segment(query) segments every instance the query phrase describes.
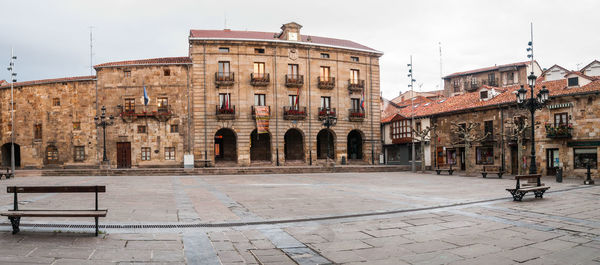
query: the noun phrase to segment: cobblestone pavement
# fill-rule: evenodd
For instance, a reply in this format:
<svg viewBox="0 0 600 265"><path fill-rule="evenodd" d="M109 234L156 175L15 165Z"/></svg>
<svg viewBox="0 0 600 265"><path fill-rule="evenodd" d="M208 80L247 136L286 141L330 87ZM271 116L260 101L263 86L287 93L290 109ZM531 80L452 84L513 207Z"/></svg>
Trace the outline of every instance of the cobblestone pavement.
<svg viewBox="0 0 600 265"><path fill-rule="evenodd" d="M567 180L562 184L548 178L543 181L552 188L541 200L529 195L521 202L513 202L505 188L514 186L514 180L398 172L393 173L357 173L272 175L139 177L135 176L95 177L24 177L0 181L0 190L15 185L107 185L107 192L100 195L100 207L109 209L108 216L100 221L103 233L96 238L89 227L94 220L67 218L22 218L22 232L12 236L7 219L0 220L0 264L321 264L600 264L600 186L582 186L580 180ZM44 208L77 209L93 208L93 194L20 194L21 209L40 209ZM0 210L12 208L12 194L1 193Z"/></svg>

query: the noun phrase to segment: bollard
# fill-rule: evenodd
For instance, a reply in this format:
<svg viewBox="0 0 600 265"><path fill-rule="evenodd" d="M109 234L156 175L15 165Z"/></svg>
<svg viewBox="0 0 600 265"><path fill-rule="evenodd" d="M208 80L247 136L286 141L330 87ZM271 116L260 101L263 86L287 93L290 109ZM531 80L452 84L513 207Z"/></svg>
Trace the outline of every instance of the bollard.
<svg viewBox="0 0 600 265"><path fill-rule="evenodd" d="M587 165L587 173L586 171L587 178L584 182L585 185L592 185L594 184L594 180L591 179L591 163L588 162Z"/></svg>
<svg viewBox="0 0 600 265"><path fill-rule="evenodd" d="M562 168L558 167L556 167L556 182L561 183L562 183L563 179L563 172Z"/></svg>

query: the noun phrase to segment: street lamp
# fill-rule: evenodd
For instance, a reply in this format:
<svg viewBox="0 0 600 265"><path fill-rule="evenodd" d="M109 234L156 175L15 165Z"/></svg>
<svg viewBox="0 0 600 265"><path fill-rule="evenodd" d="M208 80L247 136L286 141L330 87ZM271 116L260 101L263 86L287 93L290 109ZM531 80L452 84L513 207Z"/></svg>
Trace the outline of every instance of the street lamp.
<svg viewBox="0 0 600 265"><path fill-rule="evenodd" d="M531 67L532 71L528 77L528 81L530 96L531 97L527 98L527 88L526 90L522 84L521 87L517 92L517 102L519 107L530 111L531 117L531 158L529 170L529 174L537 174L536 158L535 149L535 118L534 114L536 110L543 108L546 104L549 98L549 91L544 85L538 93L536 97L534 97L535 84L537 78L534 74L533 69L533 41L531 40L528 44L527 52L529 52L528 57L531 58ZM533 34L531 38L533 40Z"/></svg>
<svg viewBox="0 0 600 265"><path fill-rule="evenodd" d="M412 137L414 133L412 130L414 130L414 98L415 98L414 91L414 82L416 81L413 77L413 71L412 54L410 57L410 63L406 65L409 67L408 75L407 75L410 79L410 84L407 86L411 88L411 141L411 153L412 159L411 170L412 172L416 172L416 160L415 155L416 157L415 146L414 137ZM424 163L424 161L421 162Z"/></svg>
<svg viewBox="0 0 600 265"><path fill-rule="evenodd" d="M332 135L330 131L330 127L335 126L337 122L337 118L333 115L331 115L331 109L328 107L326 110L326 115L323 121L323 126L324 126L328 129L327 134L328 132L327 139L327 152L326 159L328 165L330 154L330 138Z"/></svg>
<svg viewBox="0 0 600 265"><path fill-rule="evenodd" d="M18 58L14 55L14 51L11 47L11 57L10 61L9 66L7 69L11 74L11 108L11 173L14 178L15 174L15 159L14 144L15 140L14 135L14 95L13 93L14 83L18 80L16 79L17 73L14 73L14 61Z"/></svg>
<svg viewBox="0 0 600 265"><path fill-rule="evenodd" d="M108 161L106 151L106 127L111 125L114 123L114 119L113 115L110 115L107 119L106 114L106 107L102 105L101 111L101 115L99 116L96 115L94 118L95 124L98 127L102 127L103 129L103 162L107 162Z"/></svg>

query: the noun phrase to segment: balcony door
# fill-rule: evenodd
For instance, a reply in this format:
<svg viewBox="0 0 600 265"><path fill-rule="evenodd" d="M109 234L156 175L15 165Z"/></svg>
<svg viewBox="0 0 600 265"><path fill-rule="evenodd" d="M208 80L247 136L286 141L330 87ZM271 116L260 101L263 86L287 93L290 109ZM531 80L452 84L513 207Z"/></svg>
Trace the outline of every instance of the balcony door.
<svg viewBox="0 0 600 265"><path fill-rule="evenodd" d="M330 67L326 67L322 66L320 68L320 76L322 81L326 81L326 82L330 81Z"/></svg>
<svg viewBox="0 0 600 265"><path fill-rule="evenodd" d="M288 64L288 78L291 79L299 79L299 69L298 64Z"/></svg>
<svg viewBox="0 0 600 265"><path fill-rule="evenodd" d="M355 69L351 69L350 72L350 83L353 84L358 84L359 82L359 78L360 78L359 74L359 70Z"/></svg>
<svg viewBox="0 0 600 265"><path fill-rule="evenodd" d="M568 125L568 113L558 113L554 115L554 125L555 127L559 127L561 125Z"/></svg>
<svg viewBox="0 0 600 265"><path fill-rule="evenodd" d="M218 76L221 77L229 77L230 73L230 62L228 61L219 61L218 64Z"/></svg>

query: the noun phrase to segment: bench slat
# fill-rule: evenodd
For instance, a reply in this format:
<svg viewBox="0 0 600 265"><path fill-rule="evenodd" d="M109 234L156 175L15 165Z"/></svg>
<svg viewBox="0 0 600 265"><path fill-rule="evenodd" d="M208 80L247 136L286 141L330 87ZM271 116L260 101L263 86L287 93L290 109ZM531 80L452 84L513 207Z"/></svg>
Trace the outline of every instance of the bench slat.
<svg viewBox="0 0 600 265"><path fill-rule="evenodd" d="M15 189L17 193L74 193L87 192L92 193L97 191L100 192L106 192L106 186L10 186L6 188L8 193L15 193Z"/></svg>
<svg viewBox="0 0 600 265"><path fill-rule="evenodd" d="M108 210L97 210L99 211L93 210L19 210L17 211L9 211L0 213L0 215L4 216L13 217L106 217Z"/></svg>
<svg viewBox="0 0 600 265"><path fill-rule="evenodd" d="M543 190L548 189L551 187L543 186L535 186L537 187L522 188L518 189L518 191L522 191L526 192L538 190Z"/></svg>
<svg viewBox="0 0 600 265"><path fill-rule="evenodd" d="M516 174L515 179L534 179L541 178L541 174L535 174L533 175L517 175Z"/></svg>

